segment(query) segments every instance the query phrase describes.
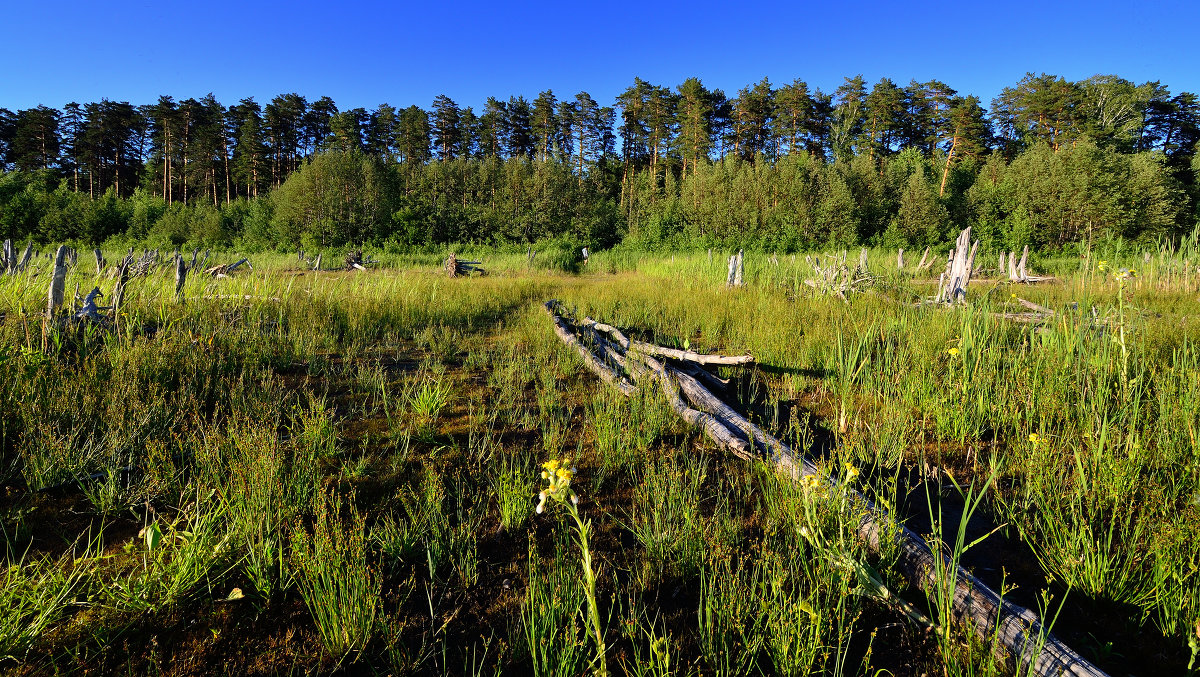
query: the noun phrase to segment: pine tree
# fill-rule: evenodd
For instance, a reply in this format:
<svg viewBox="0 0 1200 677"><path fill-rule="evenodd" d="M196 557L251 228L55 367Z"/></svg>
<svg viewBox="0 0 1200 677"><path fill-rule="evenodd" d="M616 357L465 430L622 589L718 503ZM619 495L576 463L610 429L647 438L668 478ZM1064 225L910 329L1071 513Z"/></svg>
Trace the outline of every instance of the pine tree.
<svg viewBox="0 0 1200 677"><path fill-rule="evenodd" d="M713 118L714 114L712 96L699 79L692 77L677 87L678 96L676 112L676 125L678 132L676 139L676 148L683 162L682 173L686 174L690 165L694 176L700 161L709 159L713 146Z"/></svg>
<svg viewBox="0 0 1200 677"><path fill-rule="evenodd" d="M463 136L459 111L457 104L446 95L438 95L433 102L433 114L431 122L431 130L434 144L437 150L439 160L444 161L455 158L460 154Z"/></svg>
<svg viewBox="0 0 1200 677"><path fill-rule="evenodd" d="M401 162L420 164L427 162L431 156L430 120L427 113L418 106L411 105L402 112L400 123L399 144L398 148Z"/></svg>
<svg viewBox="0 0 1200 677"><path fill-rule="evenodd" d="M9 149L9 161L22 171L46 170L57 164L59 152L59 126L60 114L58 110L40 105L36 108L19 111L16 116L15 129Z"/></svg>
<svg viewBox="0 0 1200 677"><path fill-rule="evenodd" d="M560 131L560 124L557 109L557 100L552 90L545 90L539 94L533 103L530 118L532 136L536 147L536 158L544 162L550 158Z"/></svg>
<svg viewBox="0 0 1200 677"><path fill-rule="evenodd" d="M835 105L833 111L830 132L830 150L834 158L840 160L848 160L854 155L855 147L865 126L866 92L865 80L859 75L852 78L845 78L844 83L834 92Z"/></svg>

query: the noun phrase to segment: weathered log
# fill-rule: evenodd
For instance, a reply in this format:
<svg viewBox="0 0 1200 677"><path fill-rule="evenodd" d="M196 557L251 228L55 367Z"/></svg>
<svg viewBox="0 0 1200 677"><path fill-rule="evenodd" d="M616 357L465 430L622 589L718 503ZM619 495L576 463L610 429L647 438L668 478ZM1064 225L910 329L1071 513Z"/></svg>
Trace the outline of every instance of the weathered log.
<svg viewBox="0 0 1200 677"><path fill-rule="evenodd" d="M688 406L680 396L679 388L664 365L650 356L644 356L644 360L648 367L657 374L661 385L671 407L675 412L695 427L703 429L708 436L721 447L748 461L753 458L752 448L748 442L738 436L722 423L718 417Z"/></svg>
<svg viewBox="0 0 1200 677"><path fill-rule="evenodd" d="M624 394L631 395L637 391L636 387L620 374L606 364L582 344L577 336L568 325L566 320L557 314L554 309L554 302L547 302L544 307L552 319L556 333L562 341L575 348L582 358L586 366L606 382L616 387Z"/></svg>
<svg viewBox="0 0 1200 677"><path fill-rule="evenodd" d="M244 264L251 268L247 258L243 258L233 263L214 266L203 271L212 277L220 277L225 276L233 272Z"/></svg>
<svg viewBox="0 0 1200 677"><path fill-rule="evenodd" d="M858 507L858 534L871 549L878 550L884 542L894 541L899 549L898 567L910 581L930 595L941 594L947 570L955 583L951 603L952 613L956 620L974 629L979 636L995 643L992 650L1016 672L1039 675L1071 675L1099 677L1105 674L1043 628L1034 612L1005 600L939 551L936 555L922 538L904 526L895 524L884 511L856 492L851 491L851 499ZM833 484L810 460L794 452L785 444L763 431L713 395L694 379L643 353L641 359L656 373L673 410L694 425L701 428L720 446L743 458L753 458L752 449L761 451L779 471L792 477L815 476L828 485ZM555 311L559 304L551 300L545 306L561 339L580 350L591 369L619 387L625 384L614 376L611 369L589 354ZM589 326L597 331L604 331L628 348L633 343L615 328L592 321ZM690 407L680 395L680 389L697 408Z"/></svg>
<svg viewBox="0 0 1200 677"><path fill-rule="evenodd" d="M955 247L950 253L945 274L945 289L939 281L939 293L935 298L936 302L956 303L965 301L966 290L971 278L975 255L978 249L978 240L972 245L970 240L971 228L969 227L960 232Z"/></svg>
<svg viewBox="0 0 1200 677"><path fill-rule="evenodd" d="M704 365L722 365L733 366L750 364L756 360L752 355L748 354L736 356L730 356L714 354L701 354L685 350L673 349L628 338L618 330L609 325L597 322L586 316L581 322L581 326L589 327L614 337L621 348L631 352L659 356ZM547 303L552 312L561 304L553 300Z"/></svg>

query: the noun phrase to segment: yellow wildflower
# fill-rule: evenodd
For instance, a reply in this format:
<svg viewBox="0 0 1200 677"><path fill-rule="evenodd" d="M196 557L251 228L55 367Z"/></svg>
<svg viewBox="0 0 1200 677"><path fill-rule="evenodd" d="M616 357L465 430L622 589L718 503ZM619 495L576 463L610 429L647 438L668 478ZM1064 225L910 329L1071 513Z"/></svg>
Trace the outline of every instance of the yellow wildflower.
<svg viewBox="0 0 1200 677"><path fill-rule="evenodd" d="M859 474L859 470L855 466L848 462L844 463L846 477L847 481L851 481L855 479Z"/></svg>
<svg viewBox="0 0 1200 677"><path fill-rule="evenodd" d="M1031 433L1029 436L1029 442L1035 446L1041 442L1041 437L1036 433Z"/></svg>
<svg viewBox="0 0 1200 677"><path fill-rule="evenodd" d="M951 347L945 352L952 357L958 356L960 352L957 347Z"/></svg>

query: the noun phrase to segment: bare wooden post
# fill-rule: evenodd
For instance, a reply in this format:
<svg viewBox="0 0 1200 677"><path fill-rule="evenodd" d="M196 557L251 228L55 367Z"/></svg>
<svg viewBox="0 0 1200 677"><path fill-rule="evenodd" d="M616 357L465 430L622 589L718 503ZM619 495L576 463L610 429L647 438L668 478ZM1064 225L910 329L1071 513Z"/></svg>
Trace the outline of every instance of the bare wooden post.
<svg viewBox="0 0 1200 677"><path fill-rule="evenodd" d="M27 244L27 245L17 267L18 272L26 269L30 260L34 253L32 241Z"/></svg>
<svg viewBox="0 0 1200 677"><path fill-rule="evenodd" d="M100 276L103 272L105 267L105 260L100 248L95 248L93 252L96 264L96 274Z"/></svg>
<svg viewBox="0 0 1200 677"><path fill-rule="evenodd" d="M917 266L917 272L925 268L927 264L931 248L927 247L922 256Z"/></svg>
<svg viewBox="0 0 1200 677"><path fill-rule="evenodd" d="M735 273L737 254L731 254L728 260L727 283L727 287L732 287L734 284L734 275Z"/></svg>
<svg viewBox="0 0 1200 677"><path fill-rule="evenodd" d="M743 266L744 250L739 249L737 256L735 273L734 278L734 286L740 287L743 283L743 272L744 268Z"/></svg>
<svg viewBox="0 0 1200 677"><path fill-rule="evenodd" d="M63 302L64 289L67 266L68 246L59 246L56 252L50 287L48 293L47 318L53 318L56 312Z"/></svg>
<svg viewBox="0 0 1200 677"><path fill-rule="evenodd" d="M176 256L175 278L176 280L176 293L177 301L182 303L184 299L183 293L183 289L188 272L188 268L184 261L182 256Z"/></svg>
<svg viewBox="0 0 1200 677"><path fill-rule="evenodd" d="M904 252L903 248L899 248L897 256L897 270L903 271L904 267Z"/></svg>
<svg viewBox="0 0 1200 677"><path fill-rule="evenodd" d="M944 277L946 284L944 292L939 288L939 294L936 300L940 302L956 303L965 299L966 289L971 278L974 259L978 249L978 240L972 245L970 239L970 227L960 232L955 248L950 254L947 264L947 269Z"/></svg>
<svg viewBox="0 0 1200 677"><path fill-rule="evenodd" d="M1005 268L1006 253L1002 250L999 255L998 269L998 276L1002 276L1004 274Z"/></svg>

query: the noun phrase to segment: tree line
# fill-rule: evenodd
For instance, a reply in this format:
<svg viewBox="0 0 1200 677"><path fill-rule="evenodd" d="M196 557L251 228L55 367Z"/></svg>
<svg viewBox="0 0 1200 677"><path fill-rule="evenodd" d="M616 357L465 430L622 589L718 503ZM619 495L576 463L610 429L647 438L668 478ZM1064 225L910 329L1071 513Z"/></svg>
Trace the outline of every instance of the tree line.
<svg viewBox="0 0 1200 677"><path fill-rule="evenodd" d="M250 97L226 107L211 96L177 101L167 95L147 106L111 101L0 112L0 226L8 236L59 239L155 238L220 244L240 239L263 246L391 241L405 246L459 241L508 242L567 236L603 246L625 239L643 246L689 246L708 242L793 249L829 243L935 243L958 225L973 224L997 239L1059 245L1094 237L1161 237L1190 230L1196 222L1200 103L1192 93L1174 94L1157 81L1138 84L1112 75L1073 82L1057 76L1029 74L984 107L979 99L936 81L899 85L885 78L870 86L858 75L828 94L799 80L777 87L764 78L730 96L692 77L672 89L638 79L606 107L585 92L561 100L549 89L533 99L489 97L480 112L438 95L428 110L418 106L339 109L328 96L311 102L297 94L283 94L262 105Z"/></svg>

